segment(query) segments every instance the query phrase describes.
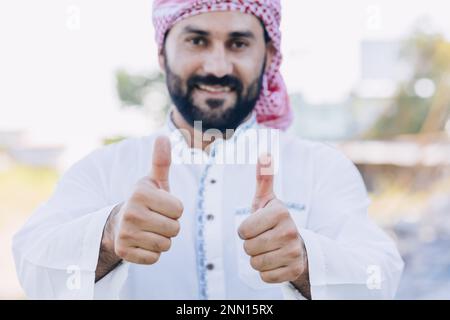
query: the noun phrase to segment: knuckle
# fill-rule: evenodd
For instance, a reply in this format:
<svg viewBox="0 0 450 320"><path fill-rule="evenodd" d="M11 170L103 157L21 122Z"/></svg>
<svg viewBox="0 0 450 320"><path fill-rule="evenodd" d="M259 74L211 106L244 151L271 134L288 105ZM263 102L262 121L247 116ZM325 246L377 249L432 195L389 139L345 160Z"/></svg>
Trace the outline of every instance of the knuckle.
<svg viewBox="0 0 450 320"><path fill-rule="evenodd" d="M260 262L258 258L256 257L251 257L250 260L250 264L253 269L258 270L260 269Z"/></svg>
<svg viewBox="0 0 450 320"><path fill-rule="evenodd" d="M181 227L179 222L177 221L175 221L175 225L174 236L177 236L179 234Z"/></svg>
<svg viewBox="0 0 450 320"><path fill-rule="evenodd" d="M301 252L299 247L298 246L294 246L293 248L288 251L288 256L291 258L297 259L298 258L301 256Z"/></svg>
<svg viewBox="0 0 450 320"><path fill-rule="evenodd" d="M167 238L162 238L158 243L159 251L162 252L166 252L170 249L171 245L171 239Z"/></svg>
<svg viewBox="0 0 450 320"><path fill-rule="evenodd" d="M181 217L184 210L184 206L182 202L179 200L177 200L176 203L176 207L175 214L177 219Z"/></svg>
<svg viewBox="0 0 450 320"><path fill-rule="evenodd" d="M123 220L125 223L134 224L138 223L139 221L139 215L136 211L128 209L124 214L123 216Z"/></svg>
<svg viewBox="0 0 450 320"><path fill-rule="evenodd" d="M244 250L247 255L251 255L252 251L253 253L252 246L251 242L247 240L248 241L244 241L243 246Z"/></svg>
<svg viewBox="0 0 450 320"><path fill-rule="evenodd" d="M140 264L144 264L149 265L153 264L157 262L159 258L159 254L158 254L154 252L149 252L145 255L143 255L139 257L138 262Z"/></svg>
<svg viewBox="0 0 450 320"><path fill-rule="evenodd" d="M127 242L133 239L133 234L127 230L121 229L118 236L119 241L123 242Z"/></svg>
<svg viewBox="0 0 450 320"><path fill-rule="evenodd" d="M151 246L152 250L154 250L156 252L161 252L162 250L162 242L160 240L157 240L153 241L153 242Z"/></svg>
<svg viewBox="0 0 450 320"><path fill-rule="evenodd" d="M150 255L146 256L142 256L138 258L138 263L141 264L149 265L155 263L153 255Z"/></svg>
<svg viewBox="0 0 450 320"><path fill-rule="evenodd" d="M154 263L153 260L148 257L140 257L137 262L137 264L148 265L150 265Z"/></svg>
<svg viewBox="0 0 450 320"><path fill-rule="evenodd" d="M148 196L147 193L146 189L142 185L138 185L135 189L131 197L132 200L136 202L140 202L141 203L145 201Z"/></svg>
<svg viewBox="0 0 450 320"><path fill-rule="evenodd" d="M265 282L268 283L272 283L276 282L276 281L273 275L269 272L261 272L260 275L261 279Z"/></svg>
<svg viewBox="0 0 450 320"><path fill-rule="evenodd" d="M156 263L159 259L160 257L160 253L154 253L154 252L150 255L149 260L150 258L150 263L152 264Z"/></svg>
<svg viewBox="0 0 450 320"><path fill-rule="evenodd" d="M266 234L263 234L258 237L259 245L263 248L267 248L271 242L272 240L271 236L269 234L265 233Z"/></svg>
<svg viewBox="0 0 450 320"><path fill-rule="evenodd" d="M277 216L277 217L279 221L287 219L290 215L289 216L289 211L285 207L280 205L279 207L278 205Z"/></svg>
<svg viewBox="0 0 450 320"><path fill-rule="evenodd" d="M249 232L247 227L245 227L247 226L243 224L239 227L238 232L239 236L243 239L248 239L249 237Z"/></svg>
<svg viewBox="0 0 450 320"><path fill-rule="evenodd" d="M283 239L288 241L290 240L294 240L298 237L298 233L296 228L291 226L289 227L287 227L283 232Z"/></svg>
<svg viewBox="0 0 450 320"><path fill-rule="evenodd" d="M128 252L126 248L126 247L119 245L115 247L115 254L119 257L126 260Z"/></svg>
<svg viewBox="0 0 450 320"><path fill-rule="evenodd" d="M180 231L180 223L177 221L173 221L172 223L168 224L168 233L170 237L174 237L178 235Z"/></svg>
<svg viewBox="0 0 450 320"><path fill-rule="evenodd" d="M261 255L260 265L261 264L263 266L269 265L270 264L270 260L271 260L269 255L268 254L265 254Z"/></svg>

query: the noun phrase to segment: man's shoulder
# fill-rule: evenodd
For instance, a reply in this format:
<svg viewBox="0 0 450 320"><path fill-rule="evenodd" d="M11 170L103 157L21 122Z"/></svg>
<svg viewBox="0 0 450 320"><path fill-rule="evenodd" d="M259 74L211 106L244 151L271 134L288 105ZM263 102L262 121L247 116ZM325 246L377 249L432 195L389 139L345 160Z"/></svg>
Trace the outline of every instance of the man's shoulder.
<svg viewBox="0 0 450 320"><path fill-rule="evenodd" d="M348 156L339 148L339 144L333 142L312 140L299 137L290 133L282 132L280 135L280 150L284 158L290 159L295 161L299 161L312 163L316 166L325 167L333 166L348 167L354 166L354 164Z"/></svg>
<svg viewBox="0 0 450 320"><path fill-rule="evenodd" d="M108 155L117 154L117 155L130 153L141 152L141 150L146 150L151 147L152 143L159 135L166 134L164 130L160 129L150 134L142 136L132 137L128 137L116 142L106 145L100 147L91 152L92 155Z"/></svg>
<svg viewBox="0 0 450 320"><path fill-rule="evenodd" d="M147 135L142 137L128 137L116 142L100 146L94 150L89 153L84 159L94 159L106 157L109 158L122 154L133 153L140 149L146 140L150 139Z"/></svg>
<svg viewBox="0 0 450 320"><path fill-rule="evenodd" d="M285 164L290 168L295 168L292 172L307 170L313 172L314 179L318 179L327 183L336 184L346 183L350 185L356 181L359 184L363 185L361 175L355 163L339 148L339 144L321 141L314 141L287 134L283 134L282 143L283 146L281 150Z"/></svg>
<svg viewBox="0 0 450 320"><path fill-rule="evenodd" d="M336 155L343 155L342 151L338 149L338 144L336 143L325 141L313 140L297 136L291 133L281 132L280 135L281 146L287 150L285 151L300 152L306 152L319 155L321 154Z"/></svg>
<svg viewBox="0 0 450 320"><path fill-rule="evenodd" d="M69 169L69 171L86 168L100 167L107 168L114 165L119 165L125 163L132 163L136 165L149 155L153 142L158 135L162 134L164 133L159 130L148 135L136 137L129 137L116 142L98 147L87 154L72 165Z"/></svg>

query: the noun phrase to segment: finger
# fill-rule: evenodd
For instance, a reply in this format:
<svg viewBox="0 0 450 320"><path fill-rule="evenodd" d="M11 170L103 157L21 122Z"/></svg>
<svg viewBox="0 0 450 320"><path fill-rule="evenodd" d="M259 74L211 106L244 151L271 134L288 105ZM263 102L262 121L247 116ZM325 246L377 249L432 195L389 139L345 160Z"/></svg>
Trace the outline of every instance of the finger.
<svg viewBox="0 0 450 320"><path fill-rule="evenodd" d="M260 209L256 212L243 221L238 230L238 233L241 239L245 240L253 238L273 228L284 218L288 217L289 213L287 209L283 205L275 204L270 206Z"/></svg>
<svg viewBox="0 0 450 320"><path fill-rule="evenodd" d="M279 249L283 246L277 238L276 240L277 233L274 228L254 238L244 241L244 251L250 256L255 256L259 255Z"/></svg>
<svg viewBox="0 0 450 320"><path fill-rule="evenodd" d="M146 223L143 224L144 230L156 233L163 236L168 237L174 237L178 235L180 229L180 225L178 221L168 218L155 212L150 211L148 214L149 218Z"/></svg>
<svg viewBox="0 0 450 320"><path fill-rule="evenodd" d="M273 190L274 173L273 168L273 163L272 158L270 154L264 154L259 157L256 170L256 188L254 197L252 205L252 213L259 209L265 207L268 202L275 198Z"/></svg>
<svg viewBox="0 0 450 320"><path fill-rule="evenodd" d="M124 216L124 221L136 227L140 230L151 232L158 234L165 237L174 237L178 234L180 229L180 225L178 221L167 217L156 212L146 209L141 210L137 209L131 209L133 214L128 214Z"/></svg>
<svg viewBox="0 0 450 320"><path fill-rule="evenodd" d="M250 263L252 267L256 270L261 271L268 271L287 266L291 264L301 263L301 249L300 245L297 244L288 246L269 252L264 253L250 258Z"/></svg>
<svg viewBox="0 0 450 320"><path fill-rule="evenodd" d="M289 281L293 281L297 279L298 277L299 271L295 268L289 267L285 266L287 267L283 267L272 270L260 272L260 276L263 281L267 283L279 283Z"/></svg>
<svg viewBox="0 0 450 320"><path fill-rule="evenodd" d="M149 265L156 263L159 259L160 255L160 253L158 253L150 251L140 248L127 248L119 257L129 262L138 264Z"/></svg>
<svg viewBox="0 0 450 320"><path fill-rule="evenodd" d="M136 234L134 240L130 241L131 246L138 247L149 251L156 252L165 252L169 250L171 246L171 239L152 232L145 232L141 231Z"/></svg>
<svg viewBox="0 0 450 320"><path fill-rule="evenodd" d="M161 188L169 192L169 185L168 181L169 177L169 171L171 163L171 146L169 138L165 136L160 136L155 139L152 160L150 178Z"/></svg>
<svg viewBox="0 0 450 320"><path fill-rule="evenodd" d="M287 266L288 264L285 258L279 252L283 249L278 249L271 252L267 252L260 255L250 257L250 263L253 269L261 272L264 271L268 271Z"/></svg>
<svg viewBox="0 0 450 320"><path fill-rule="evenodd" d="M151 210L159 213L169 218L174 219L179 219L181 216L184 209L181 201L177 198L166 191L161 189L156 189L148 182L143 181L140 185L138 189L136 189L132 197L136 201L142 204Z"/></svg>
<svg viewBox="0 0 450 320"><path fill-rule="evenodd" d="M281 248L285 246L292 241L301 240L301 238L296 228L286 223L281 223L275 228L261 234L256 237L244 241L244 249L247 254L251 256L254 256L273 251Z"/></svg>

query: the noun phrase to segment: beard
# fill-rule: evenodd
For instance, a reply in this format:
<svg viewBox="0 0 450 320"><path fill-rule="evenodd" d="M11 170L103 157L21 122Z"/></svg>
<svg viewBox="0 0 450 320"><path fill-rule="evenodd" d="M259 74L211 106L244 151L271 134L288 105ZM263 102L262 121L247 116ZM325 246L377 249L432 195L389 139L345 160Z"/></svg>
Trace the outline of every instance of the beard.
<svg viewBox="0 0 450 320"><path fill-rule="evenodd" d="M262 68L254 81L250 84L245 92L242 82L236 77L229 75L219 78L211 75L207 76L202 76L194 75L188 78L184 86L183 80L173 72L168 64L166 58L166 83L172 101L186 122L194 128L194 121L202 121L202 132L211 129L215 129L225 134L227 130L235 130L250 114L254 109L259 98L262 86L265 67L265 60ZM229 87L235 98L231 106L225 106L226 99L215 99L211 98L205 100L206 107L202 108L194 102L194 91L197 90L199 85L218 86Z"/></svg>

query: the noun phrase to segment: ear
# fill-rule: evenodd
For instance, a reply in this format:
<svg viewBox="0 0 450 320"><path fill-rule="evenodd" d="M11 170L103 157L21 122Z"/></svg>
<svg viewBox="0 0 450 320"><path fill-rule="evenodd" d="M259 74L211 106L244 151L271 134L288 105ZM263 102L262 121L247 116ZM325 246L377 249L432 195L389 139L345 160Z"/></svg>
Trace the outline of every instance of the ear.
<svg viewBox="0 0 450 320"><path fill-rule="evenodd" d="M265 71L267 71L269 69L276 54L276 50L274 46L273 45L272 41L271 41L266 44L267 51L266 56L266 64Z"/></svg>

